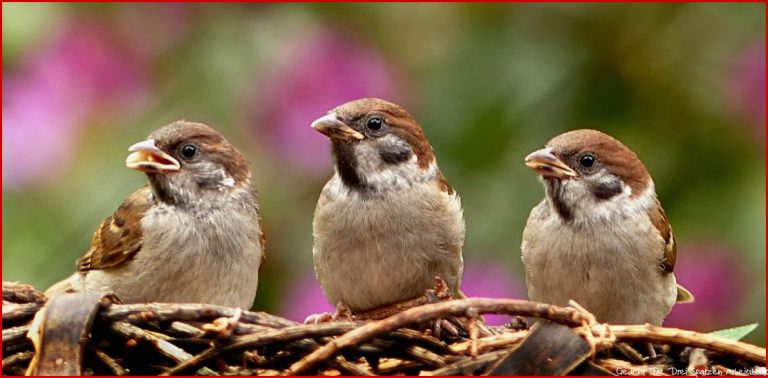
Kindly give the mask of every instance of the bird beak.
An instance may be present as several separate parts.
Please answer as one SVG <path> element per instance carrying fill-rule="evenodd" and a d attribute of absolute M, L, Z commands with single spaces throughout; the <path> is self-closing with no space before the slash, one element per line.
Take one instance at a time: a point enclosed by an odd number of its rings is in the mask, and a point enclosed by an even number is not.
<path fill-rule="evenodd" d="M 330 113 L 312 122 L 311 127 L 332 139 L 345 140 L 349 141 L 354 140 L 364 140 L 364 135 L 342 122 L 335 113 Z"/>
<path fill-rule="evenodd" d="M 178 161 L 157 147 L 153 138 L 137 143 L 129 147 L 130 154 L 126 159 L 126 167 L 148 173 L 160 173 L 172 171 L 177 171 L 181 168 Z"/>
<path fill-rule="evenodd" d="M 539 174 L 544 177 L 550 177 L 559 179 L 563 179 L 577 177 L 578 175 L 573 169 L 569 167 L 553 154 L 551 148 L 544 148 L 528 155 L 525 159 L 525 164 L 530 168 Z"/>

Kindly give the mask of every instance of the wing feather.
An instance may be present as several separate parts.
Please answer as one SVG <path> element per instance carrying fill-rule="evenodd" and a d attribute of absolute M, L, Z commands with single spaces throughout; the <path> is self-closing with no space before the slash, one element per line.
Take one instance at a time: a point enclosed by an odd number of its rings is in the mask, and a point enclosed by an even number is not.
<path fill-rule="evenodd" d="M 649 209 L 649 216 L 652 223 L 657 230 L 658 230 L 664 241 L 664 246 L 663 253 L 661 257 L 661 266 L 664 272 L 670 273 L 674 271 L 677 248 L 675 239 L 665 213 L 657 198 L 655 206 Z"/>
<path fill-rule="evenodd" d="M 153 202 L 151 190 L 147 187 L 143 187 L 129 196 L 110 217 L 106 218 L 95 232 L 93 236 L 90 249 L 76 263 L 77 269 L 82 272 L 92 270 L 98 270 L 117 267 L 129 261 L 142 249 L 142 237 L 141 220 L 145 212 L 152 206 Z"/>

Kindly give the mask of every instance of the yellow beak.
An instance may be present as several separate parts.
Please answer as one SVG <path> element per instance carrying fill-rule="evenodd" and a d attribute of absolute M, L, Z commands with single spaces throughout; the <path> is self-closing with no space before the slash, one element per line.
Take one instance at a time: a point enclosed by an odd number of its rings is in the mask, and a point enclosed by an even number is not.
<path fill-rule="evenodd" d="M 153 138 L 137 143 L 128 148 L 130 153 L 126 160 L 126 167 L 148 173 L 160 173 L 180 170 L 180 163 L 175 159 L 157 147 Z"/>
<path fill-rule="evenodd" d="M 550 177 L 562 179 L 577 177 L 578 173 L 564 163 L 558 158 L 554 154 L 550 148 L 543 148 L 545 149 L 538 150 L 525 157 L 525 164 L 540 175 L 544 177 Z"/>
<path fill-rule="evenodd" d="M 352 140 L 363 140 L 365 135 L 355 130 L 340 120 L 335 113 L 329 113 L 329 114 L 318 119 L 311 123 L 311 127 L 332 139 L 345 140 L 349 141 Z"/>

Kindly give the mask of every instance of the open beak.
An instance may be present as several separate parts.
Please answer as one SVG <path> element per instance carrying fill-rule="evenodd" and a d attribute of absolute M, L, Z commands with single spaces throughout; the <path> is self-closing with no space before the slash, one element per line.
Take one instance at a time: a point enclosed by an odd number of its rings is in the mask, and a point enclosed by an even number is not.
<path fill-rule="evenodd" d="M 355 140 L 364 140 L 364 135 L 342 122 L 335 113 L 330 113 L 312 122 L 311 127 L 332 139 L 344 140 L 348 141 Z"/>
<path fill-rule="evenodd" d="M 550 177 L 560 179 L 565 179 L 579 176 L 573 169 L 569 167 L 553 154 L 551 148 L 543 148 L 545 149 L 538 150 L 526 156 L 525 163 L 528 167 L 535 171 L 543 177 Z"/>
<path fill-rule="evenodd" d="M 178 161 L 158 148 L 152 138 L 147 140 L 137 143 L 129 147 L 130 154 L 126 159 L 126 167 L 140 171 L 150 173 L 160 173 L 172 171 L 176 171 L 180 169 L 180 165 Z"/>

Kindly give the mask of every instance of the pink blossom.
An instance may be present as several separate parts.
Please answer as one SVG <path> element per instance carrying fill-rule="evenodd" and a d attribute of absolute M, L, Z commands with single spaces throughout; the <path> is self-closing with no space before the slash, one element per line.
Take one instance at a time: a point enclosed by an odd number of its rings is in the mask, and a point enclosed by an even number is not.
<path fill-rule="evenodd" d="M 141 94 L 145 85 L 141 64 L 133 58 L 129 52 L 123 51 L 108 34 L 108 30 L 100 25 L 81 22 L 71 22 L 52 40 L 20 59 L 18 70 L 7 73 L 3 86 L 3 184 L 18 188 L 58 178 L 68 167 L 87 116 L 110 105 L 135 101 L 137 95 Z"/>
<path fill-rule="evenodd" d="M 707 331 L 738 325 L 733 323 L 739 321 L 736 317 L 742 308 L 749 285 L 748 276 L 744 272 L 749 270 L 735 257 L 738 253 L 726 247 L 713 243 L 690 243 L 678 251 L 678 257 L 675 266 L 675 273 L 678 283 L 690 290 L 695 295 L 695 302 L 688 304 L 677 304 L 664 322 L 665 326 L 679 327 L 689 329 Z"/>
<path fill-rule="evenodd" d="M 757 134 L 763 139 L 765 135 L 766 119 L 766 57 L 765 42 L 761 41 L 749 47 L 736 58 L 729 80 L 730 94 L 730 100 L 734 109 L 753 126 Z"/>

